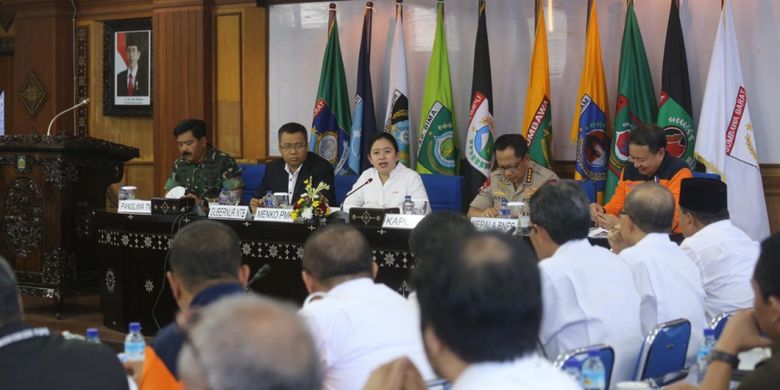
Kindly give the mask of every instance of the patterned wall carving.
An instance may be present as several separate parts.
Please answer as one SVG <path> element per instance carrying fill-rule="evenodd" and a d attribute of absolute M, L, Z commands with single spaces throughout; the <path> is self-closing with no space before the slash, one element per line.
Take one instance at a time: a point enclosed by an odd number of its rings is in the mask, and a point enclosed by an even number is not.
<path fill-rule="evenodd" d="M 35 117 L 43 104 L 47 99 L 47 92 L 35 73 L 36 72 L 30 71 L 25 78 L 22 84 L 18 95 L 31 117 Z"/>
<path fill-rule="evenodd" d="M 5 200 L 5 214 L 2 219 L 5 227 L 7 241 L 11 249 L 20 257 L 29 257 L 41 241 L 44 227 L 44 206 L 43 197 L 40 189 L 33 179 L 26 177 L 18 177 L 8 185 Z"/>
<path fill-rule="evenodd" d="M 76 91 L 76 102 L 79 102 L 88 97 L 89 72 L 89 34 L 90 30 L 89 26 L 80 26 L 76 28 L 76 67 L 75 71 L 76 75 L 76 80 L 75 85 Z M 76 119 L 76 135 L 85 136 L 89 134 L 88 106 L 82 106 L 77 109 L 75 113 Z"/>

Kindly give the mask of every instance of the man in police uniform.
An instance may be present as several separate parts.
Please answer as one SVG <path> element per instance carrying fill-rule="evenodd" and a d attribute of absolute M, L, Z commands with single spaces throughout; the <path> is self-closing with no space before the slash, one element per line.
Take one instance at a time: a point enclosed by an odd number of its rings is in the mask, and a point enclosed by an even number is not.
<path fill-rule="evenodd" d="M 496 169 L 491 172 L 490 176 L 470 205 L 467 217 L 494 217 L 498 215 L 501 204 L 501 198 L 506 198 L 509 202 L 518 201 L 526 201 L 545 183 L 558 180 L 558 176 L 552 171 L 531 161 L 528 152 L 527 142 L 521 134 L 506 134 L 499 137 L 495 142 Z"/>
<path fill-rule="evenodd" d="M 181 156 L 174 163 L 173 171 L 163 188 L 168 191 L 174 187 L 181 186 L 186 189 L 186 195 L 202 201 L 206 198 L 217 198 L 222 188 L 231 191 L 238 191 L 239 199 L 243 188 L 243 183 L 238 165 L 233 158 L 210 145 L 206 136 L 206 126 L 203 121 L 196 119 L 187 119 L 180 122 L 174 129 L 174 135 Z"/>

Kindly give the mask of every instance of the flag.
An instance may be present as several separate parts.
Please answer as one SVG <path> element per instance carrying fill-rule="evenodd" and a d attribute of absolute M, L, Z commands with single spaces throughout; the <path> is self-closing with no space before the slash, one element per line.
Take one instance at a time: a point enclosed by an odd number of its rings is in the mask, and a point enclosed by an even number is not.
<path fill-rule="evenodd" d="M 351 126 L 350 119 L 350 110 L 346 80 L 339 42 L 335 3 L 331 4 L 329 14 L 328 39 L 323 60 L 319 85 L 314 109 L 310 149 L 333 164 L 335 172 L 344 175 L 348 154 L 349 136 L 348 131 Z"/>
<path fill-rule="evenodd" d="M 488 40 L 485 17 L 485 5 L 484 0 L 480 0 L 478 4 L 478 25 L 475 48 L 471 98 L 465 156 L 468 163 L 465 168 L 464 177 L 466 186 L 466 190 L 464 198 L 470 200 L 474 198 L 483 184 L 488 179 L 494 151 L 492 132 L 493 128 L 492 105 L 492 82 Z"/>
<path fill-rule="evenodd" d="M 653 84 L 640 30 L 635 12 L 633 0 L 629 0 L 621 47 L 617 100 L 611 140 L 611 147 L 609 155 L 609 167 L 604 199 L 607 203 L 611 198 L 619 180 L 623 167 L 628 164 L 630 131 L 643 122 L 648 123 L 654 122 L 657 117 L 657 106 Z"/>
<path fill-rule="evenodd" d="M 603 200 L 610 142 L 607 132 L 609 121 L 607 114 L 608 100 L 606 85 L 601 56 L 600 40 L 597 13 L 597 0 L 593 0 L 588 15 L 588 20 L 586 36 L 585 59 L 578 92 L 578 99 L 570 135 L 571 141 L 576 143 L 575 179 L 593 181 L 597 187 L 599 202 Z"/>
<path fill-rule="evenodd" d="M 743 80 L 730 0 L 725 0 L 721 14 L 706 83 L 695 146 L 695 157 L 706 166 L 708 171 L 720 174 L 727 184 L 728 190 L 728 206 L 732 222 L 755 240 L 761 240 L 769 235 L 768 217 L 753 128 L 748 105 L 747 91 Z"/>
<path fill-rule="evenodd" d="M 385 121 L 384 130 L 394 136 L 399 146 L 399 162 L 410 168 L 410 122 L 407 73 L 403 27 L 403 5 L 399 0 L 396 4 L 396 17 L 390 57 L 389 93 Z"/>
<path fill-rule="evenodd" d="M 696 164 L 693 154 L 696 130 L 694 124 L 692 112 L 691 94 L 686 52 L 679 15 L 678 0 L 671 0 L 671 8 L 668 22 L 663 62 L 662 83 L 657 124 L 664 129 L 667 140 L 666 152 L 672 156 L 684 160 L 692 170 Z"/>
<path fill-rule="evenodd" d="M 368 157 L 370 147 L 369 143 L 377 131 L 370 71 L 370 56 L 373 3 L 368 2 L 366 6 L 359 54 L 357 84 L 357 90 L 354 101 L 355 109 L 352 119 L 352 126 L 350 136 L 348 165 L 352 174 L 358 174 L 371 166 Z"/>
<path fill-rule="evenodd" d="M 547 40 L 547 33 L 545 27 L 544 12 L 541 0 L 537 0 L 536 5 L 537 10 L 535 40 L 532 53 L 529 83 L 525 107 L 524 121 L 522 131 L 529 145 L 529 151 L 530 159 L 540 165 L 551 168 L 552 164 L 552 151 L 551 101 Z"/>
<path fill-rule="evenodd" d="M 453 100 L 445 33 L 444 24 L 444 7 L 443 0 L 437 0 L 436 30 L 434 42 L 423 94 L 419 136 L 419 147 L 416 170 L 421 173 L 445 174 L 452 175 L 457 174 L 458 145 L 454 120 Z"/>

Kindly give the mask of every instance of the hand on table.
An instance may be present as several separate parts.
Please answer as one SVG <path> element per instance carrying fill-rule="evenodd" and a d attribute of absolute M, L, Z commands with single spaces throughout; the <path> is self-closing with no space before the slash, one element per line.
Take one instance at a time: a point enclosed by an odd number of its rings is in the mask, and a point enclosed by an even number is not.
<path fill-rule="evenodd" d="M 257 208 L 262 206 L 263 208 L 264 204 L 262 199 L 255 198 L 251 198 L 249 202 L 250 209 L 253 214 L 255 213 Z"/>
<path fill-rule="evenodd" d="M 596 221 L 597 225 L 602 227 L 608 230 L 612 230 L 618 225 L 620 220 L 618 216 L 613 215 L 605 213 L 598 213 L 596 216 Z"/>
<path fill-rule="evenodd" d="M 482 217 L 486 217 L 493 218 L 498 216 L 500 214 L 499 213 L 498 209 L 497 209 L 493 207 L 483 210 L 481 215 Z"/>
<path fill-rule="evenodd" d="M 426 388 L 425 384 L 419 372 L 413 363 L 407 357 L 402 357 L 387 363 L 374 370 L 370 376 L 363 390 L 421 390 Z"/>

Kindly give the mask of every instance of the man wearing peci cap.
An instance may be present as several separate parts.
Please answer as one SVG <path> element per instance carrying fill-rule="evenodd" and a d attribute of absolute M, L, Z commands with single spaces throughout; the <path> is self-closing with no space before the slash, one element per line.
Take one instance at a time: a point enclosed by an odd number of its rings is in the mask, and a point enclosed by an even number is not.
<path fill-rule="evenodd" d="M 751 276 L 759 254 L 759 244 L 751 239 L 748 235 L 731 223 L 727 203 L 727 185 L 719 180 L 696 178 L 682 179 L 679 203 L 680 209 L 680 226 L 685 239 L 680 246 L 699 267 L 705 292 L 705 304 L 707 317 L 711 318 L 723 313 L 752 307 L 754 296 L 750 284 Z"/>

